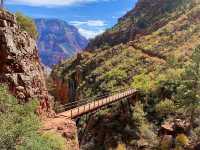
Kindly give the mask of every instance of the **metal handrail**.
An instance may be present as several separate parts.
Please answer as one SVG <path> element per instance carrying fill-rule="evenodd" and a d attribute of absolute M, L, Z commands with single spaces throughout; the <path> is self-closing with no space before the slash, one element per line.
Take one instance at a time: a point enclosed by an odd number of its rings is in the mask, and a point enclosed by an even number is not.
<path fill-rule="evenodd" d="M 97 100 L 92 101 L 94 100 L 82 101 L 80 104 L 80 102 L 76 104 L 71 104 L 66 107 L 62 107 L 59 109 L 60 111 L 65 110 L 67 110 L 77 107 L 88 104 L 88 103 L 92 102 L 96 103 L 95 102 L 100 99 L 95 99 Z M 104 98 L 109 96 L 103 96 L 100 98 Z M 125 94 L 125 93 L 124 92 L 124 94 Z M 78 104 L 78 105 L 77 106 L 77 104 Z"/>
<path fill-rule="evenodd" d="M 98 98 L 99 100 L 99 98 L 103 98 L 109 96 L 111 96 L 111 94 L 115 94 L 117 92 L 125 91 L 129 89 L 130 88 L 128 88 L 124 89 L 116 90 L 106 95 L 99 95 L 91 97 L 88 97 L 81 100 L 72 102 L 64 105 L 59 106 L 56 108 L 63 107 L 73 104 L 76 104 L 82 102 L 84 102 L 88 100 L 92 101 L 94 101 L 90 99 L 96 98 L 94 100 Z"/>
<path fill-rule="evenodd" d="M 114 91 L 111 93 L 105 95 L 93 97 L 91 98 L 87 98 L 80 101 L 73 102 L 65 105 L 58 106 L 56 109 L 59 111 L 61 111 L 73 109 L 77 107 L 78 107 L 89 104 L 89 110 L 90 108 L 90 103 L 93 102 L 94 102 L 94 106 L 95 104 L 95 102 L 98 101 L 98 107 L 99 105 L 100 99 L 108 98 L 109 96 L 113 96 L 113 95 L 122 91 L 126 92 L 125 94 L 124 92 L 122 97 L 124 97 L 124 96 L 129 94 L 131 92 L 129 91 L 127 92 L 127 89 L 119 89 L 121 90 Z M 108 103 L 106 99 L 106 104 Z M 119 99 L 119 95 L 117 95 L 118 97 Z M 102 100 L 102 104 L 103 106 L 103 102 Z M 94 99 L 95 98 L 97 99 Z"/>

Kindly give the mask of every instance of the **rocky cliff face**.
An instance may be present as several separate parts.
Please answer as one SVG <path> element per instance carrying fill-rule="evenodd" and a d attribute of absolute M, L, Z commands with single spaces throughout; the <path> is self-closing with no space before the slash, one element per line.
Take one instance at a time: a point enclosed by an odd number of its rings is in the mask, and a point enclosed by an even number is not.
<path fill-rule="evenodd" d="M 40 56 L 42 60 L 42 63 L 49 67 L 53 67 L 51 66 L 59 63 L 58 62 L 64 59 L 68 58 L 72 56 L 86 47 L 88 43 L 87 39 L 81 35 L 78 31 L 78 29 L 71 25 L 70 25 L 64 21 L 56 19 L 36 19 L 35 22 L 37 26 L 38 32 L 39 32 L 38 47 L 40 51 Z"/>
<path fill-rule="evenodd" d="M 28 101 L 28 99 L 33 98 L 42 99 L 42 97 L 48 96 L 48 95 L 43 74 L 43 70 L 40 63 L 40 59 L 38 55 L 38 51 L 36 46 L 36 42 L 25 32 L 20 30 L 20 28 L 17 24 L 15 16 L 5 11 L 0 10 L 0 15 L 0 83 L 8 85 L 11 92 L 18 98 L 23 101 Z"/>
<path fill-rule="evenodd" d="M 55 98 L 63 104 L 65 104 L 69 102 L 72 102 L 76 100 L 79 100 L 81 96 L 80 93 L 79 88 L 78 90 L 79 85 L 81 82 L 83 74 L 82 73 L 81 68 L 79 65 L 82 58 L 80 53 L 76 55 L 78 56 L 73 56 L 77 58 L 76 59 L 73 63 L 71 67 L 75 67 L 75 71 L 74 69 L 69 75 L 69 78 L 67 75 L 66 78 L 61 78 L 57 76 L 57 71 L 58 71 L 55 67 L 54 69 L 51 73 L 51 77 L 53 81 L 53 84 L 52 84 L 54 88 L 53 89 L 52 96 L 53 94 Z"/>
<path fill-rule="evenodd" d="M 72 120 L 61 117 L 54 117 L 51 112 L 52 112 L 49 101 L 50 99 L 47 90 L 43 73 L 43 70 L 38 53 L 35 40 L 30 37 L 25 31 L 21 31 L 17 23 L 14 15 L 4 10 L 0 10 L 0 84 L 4 84 L 8 86 L 11 93 L 18 98 L 19 102 L 22 103 L 26 102 L 30 100 L 35 99 L 40 101 L 40 106 L 37 112 L 42 115 L 43 111 L 46 115 L 47 110 L 51 118 L 43 117 L 43 125 L 40 132 L 46 132 L 51 131 L 61 135 L 66 139 L 66 148 L 71 149 L 78 150 L 79 148 L 76 132 L 76 125 Z"/>

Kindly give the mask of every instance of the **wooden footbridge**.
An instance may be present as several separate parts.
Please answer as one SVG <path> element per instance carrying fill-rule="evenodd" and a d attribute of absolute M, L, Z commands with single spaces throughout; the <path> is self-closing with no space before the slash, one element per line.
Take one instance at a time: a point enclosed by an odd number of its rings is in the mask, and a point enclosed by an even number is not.
<path fill-rule="evenodd" d="M 70 118 L 74 119 L 88 113 L 93 112 L 96 110 L 100 109 L 105 106 L 109 105 L 113 103 L 118 102 L 122 100 L 127 99 L 136 95 L 137 91 L 138 90 L 131 89 L 127 89 L 129 90 L 122 90 L 115 92 L 112 93 L 108 95 L 94 98 L 87 99 L 79 101 L 77 101 L 64 105 L 57 107 L 57 111 L 60 112 L 56 115 L 68 118 Z"/>

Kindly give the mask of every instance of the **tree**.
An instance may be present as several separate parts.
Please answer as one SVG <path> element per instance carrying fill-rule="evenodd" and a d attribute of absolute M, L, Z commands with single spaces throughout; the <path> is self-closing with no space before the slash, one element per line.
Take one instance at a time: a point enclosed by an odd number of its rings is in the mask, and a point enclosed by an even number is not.
<path fill-rule="evenodd" d="M 175 104 L 172 100 L 166 99 L 161 101 L 157 104 L 156 105 L 155 109 L 158 114 L 163 117 L 165 117 L 171 114 L 174 114 L 176 109 L 176 105 Z"/>

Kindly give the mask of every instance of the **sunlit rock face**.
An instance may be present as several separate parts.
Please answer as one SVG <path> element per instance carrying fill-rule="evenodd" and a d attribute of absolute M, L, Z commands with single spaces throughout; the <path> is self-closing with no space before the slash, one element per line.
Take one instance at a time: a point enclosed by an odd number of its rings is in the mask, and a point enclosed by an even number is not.
<path fill-rule="evenodd" d="M 80 34 L 77 28 L 71 25 L 70 25 L 64 21 L 57 19 L 36 19 L 35 22 L 36 23 L 39 34 L 38 43 L 38 47 L 40 51 L 39 53 L 43 64 L 48 67 L 52 67 L 52 65 L 58 64 L 60 60 L 62 60 L 68 58 L 72 56 L 86 47 L 88 43 L 87 39 Z"/>
<path fill-rule="evenodd" d="M 48 97 L 48 95 L 43 74 L 43 69 L 41 65 L 35 40 L 30 37 L 27 32 L 21 31 L 19 26 L 17 24 L 15 16 L 3 10 L 0 10 L 0 83 L 5 84 L 9 87 L 9 89 L 16 97 L 22 101 L 27 101 L 31 98 L 43 99 L 45 96 Z"/>

